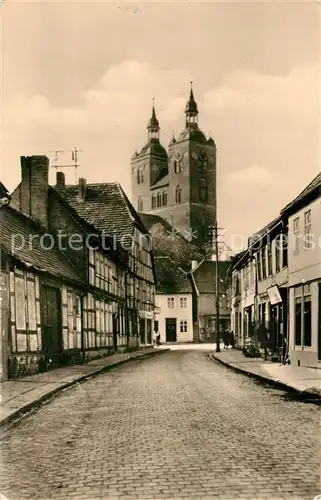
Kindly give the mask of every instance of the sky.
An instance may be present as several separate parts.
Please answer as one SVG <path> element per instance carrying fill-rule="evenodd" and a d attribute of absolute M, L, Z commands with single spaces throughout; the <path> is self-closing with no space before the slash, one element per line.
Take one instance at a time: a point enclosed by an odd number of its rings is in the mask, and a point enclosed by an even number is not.
<path fill-rule="evenodd" d="M 20 180 L 20 155 L 44 154 L 53 158 L 52 150 L 71 150 L 75 145 L 81 150 L 78 174 L 89 182 L 118 181 L 131 198 L 130 159 L 135 149 L 140 149 L 147 141 L 146 125 L 150 116 L 153 96 L 161 130 L 160 141 L 167 148 L 173 129 L 177 135 L 184 129 L 184 109 L 192 80 L 199 111 L 199 126 L 206 135 L 211 134 L 217 144 L 217 188 L 219 225 L 226 234 L 226 242 L 235 249 L 243 246 L 248 236 L 267 224 L 313 179 L 320 169 L 320 16 L 317 2 L 145 2 L 126 3 L 92 2 L 28 2 L 7 0 L 0 9 L 2 34 L 1 180 L 11 191 Z M 74 173 L 71 169 L 67 171 L 67 180 L 74 183 Z M 53 184 L 55 171 L 52 167 L 51 180 Z M 70 159 L 62 155 L 63 162 Z"/>

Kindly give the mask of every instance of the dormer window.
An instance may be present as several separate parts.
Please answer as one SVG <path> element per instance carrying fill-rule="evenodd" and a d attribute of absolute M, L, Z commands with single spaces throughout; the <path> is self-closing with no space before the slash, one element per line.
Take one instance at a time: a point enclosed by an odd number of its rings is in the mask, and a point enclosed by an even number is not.
<path fill-rule="evenodd" d="M 177 203 L 181 203 L 182 195 L 182 190 L 181 186 L 177 186 L 175 192 L 175 202 Z"/>

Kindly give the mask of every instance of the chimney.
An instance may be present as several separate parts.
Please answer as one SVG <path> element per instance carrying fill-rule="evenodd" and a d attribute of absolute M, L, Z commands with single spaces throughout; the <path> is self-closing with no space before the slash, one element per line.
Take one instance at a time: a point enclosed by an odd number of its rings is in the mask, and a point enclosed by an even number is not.
<path fill-rule="evenodd" d="M 56 177 L 56 185 L 55 187 L 58 192 L 60 192 L 64 191 L 65 187 L 65 174 L 62 172 L 57 172 Z"/>
<path fill-rule="evenodd" d="M 79 178 L 78 185 L 78 200 L 80 201 L 84 201 L 86 197 L 86 179 L 82 178 Z"/>
<path fill-rule="evenodd" d="M 49 164 L 49 159 L 45 156 L 32 156 L 26 157 L 22 156 L 20 159 L 21 163 L 21 174 L 20 197 L 20 211 L 35 219 L 45 228 L 47 228 L 48 220 L 48 186 Z"/>

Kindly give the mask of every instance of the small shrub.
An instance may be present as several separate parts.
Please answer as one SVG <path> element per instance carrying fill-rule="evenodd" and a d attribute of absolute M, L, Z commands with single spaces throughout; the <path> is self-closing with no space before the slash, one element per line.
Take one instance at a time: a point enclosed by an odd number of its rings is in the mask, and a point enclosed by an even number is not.
<path fill-rule="evenodd" d="M 243 353 L 245 357 L 254 358 L 260 358 L 261 356 L 261 355 L 259 347 L 253 344 L 250 345 L 243 348 Z"/>

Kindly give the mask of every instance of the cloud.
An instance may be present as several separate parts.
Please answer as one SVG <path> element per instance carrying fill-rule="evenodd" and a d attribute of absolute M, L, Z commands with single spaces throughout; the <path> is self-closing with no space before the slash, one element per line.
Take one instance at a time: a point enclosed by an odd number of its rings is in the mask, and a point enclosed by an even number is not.
<path fill-rule="evenodd" d="M 281 76 L 264 74 L 253 71 L 240 71 L 227 74 L 220 87 L 209 90 L 205 95 L 206 106 L 214 111 L 225 111 L 232 108 L 234 111 L 241 110 L 247 114 L 260 112 L 266 114 L 287 114 L 297 119 L 301 119 L 302 115 L 309 116 L 317 112 L 319 103 L 320 73 L 317 64 L 294 67 L 288 74 Z"/>

